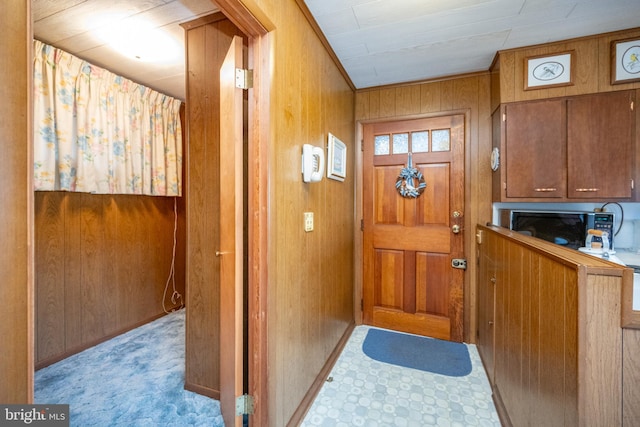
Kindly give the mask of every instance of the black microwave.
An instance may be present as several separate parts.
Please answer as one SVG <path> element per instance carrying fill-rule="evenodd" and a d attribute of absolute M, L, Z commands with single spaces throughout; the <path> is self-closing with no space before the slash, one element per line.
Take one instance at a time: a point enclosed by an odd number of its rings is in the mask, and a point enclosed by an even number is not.
<path fill-rule="evenodd" d="M 613 235 L 614 213 L 608 212 L 547 211 L 525 210 L 515 210 L 501 209 L 499 213 L 500 226 L 508 228 L 517 232 L 535 237 L 557 244 L 574 249 L 584 247 L 588 229 L 594 229 L 608 233 L 610 250 L 614 249 Z"/>

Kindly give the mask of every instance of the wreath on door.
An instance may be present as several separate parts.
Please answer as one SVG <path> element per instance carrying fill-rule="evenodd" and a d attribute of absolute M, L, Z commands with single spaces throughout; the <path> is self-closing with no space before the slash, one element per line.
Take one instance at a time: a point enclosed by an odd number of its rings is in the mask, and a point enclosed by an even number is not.
<path fill-rule="evenodd" d="M 416 198 L 421 195 L 426 187 L 426 183 L 423 175 L 418 168 L 414 168 L 412 164 L 412 153 L 408 153 L 408 159 L 407 166 L 401 170 L 395 185 L 398 192 L 403 198 Z"/>

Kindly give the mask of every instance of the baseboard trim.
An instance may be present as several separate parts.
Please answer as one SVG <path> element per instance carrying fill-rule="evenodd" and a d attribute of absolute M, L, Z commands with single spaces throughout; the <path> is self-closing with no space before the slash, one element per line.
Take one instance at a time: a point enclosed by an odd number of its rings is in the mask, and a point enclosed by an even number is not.
<path fill-rule="evenodd" d="M 493 391 L 493 398 L 497 413 L 502 426 L 505 427 L 513 427 L 509 416 L 505 406 L 498 390 L 496 387 L 492 387 Z"/>
<path fill-rule="evenodd" d="M 300 425 L 326 380 L 329 374 L 333 368 L 350 337 L 355 327 L 355 323 L 351 322 L 340 339 L 321 370 L 302 400 L 300 404 L 292 416 L 287 424 L 287 427 L 292 427 Z"/>

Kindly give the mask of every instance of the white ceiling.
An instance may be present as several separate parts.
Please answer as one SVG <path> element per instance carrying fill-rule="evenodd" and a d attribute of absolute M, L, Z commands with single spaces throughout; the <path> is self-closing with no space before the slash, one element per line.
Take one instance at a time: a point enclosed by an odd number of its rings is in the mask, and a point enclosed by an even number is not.
<path fill-rule="evenodd" d="M 497 51 L 640 26 L 640 0 L 375 0 L 305 0 L 306 4 L 356 87 L 360 88 L 441 77 L 488 69 Z"/>
<path fill-rule="evenodd" d="M 498 50 L 544 43 L 640 26 L 640 0 L 304 0 L 356 88 L 361 88 L 414 81 L 487 70 Z M 184 48 L 183 30 L 178 24 L 217 11 L 211 0 L 32 0 L 35 38 L 61 48 L 93 63 L 172 96 L 184 99 L 184 53 L 173 63 L 154 63 L 125 58 L 95 35 L 95 18 L 110 13 L 118 14 L 126 25 L 136 18 L 144 18 L 173 38 Z"/>
<path fill-rule="evenodd" d="M 33 29 L 35 38 L 71 53 L 94 64 L 171 96 L 185 100 L 185 90 L 184 29 L 178 24 L 218 11 L 214 4 L 209 0 L 32 0 Z M 99 37 L 99 31 L 108 24 L 98 24 L 107 14 L 124 25 L 137 25 L 142 21 L 148 22 L 152 28 L 158 29 L 174 40 L 180 49 L 180 53 L 172 62 L 152 62 L 142 61 L 122 55 Z"/>

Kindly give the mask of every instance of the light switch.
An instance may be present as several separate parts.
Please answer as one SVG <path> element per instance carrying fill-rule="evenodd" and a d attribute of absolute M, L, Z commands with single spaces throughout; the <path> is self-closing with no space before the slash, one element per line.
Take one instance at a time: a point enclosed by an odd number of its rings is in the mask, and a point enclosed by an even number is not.
<path fill-rule="evenodd" d="M 305 212 L 304 215 L 304 228 L 305 232 L 309 232 L 313 231 L 314 227 L 314 216 L 313 212 Z"/>

